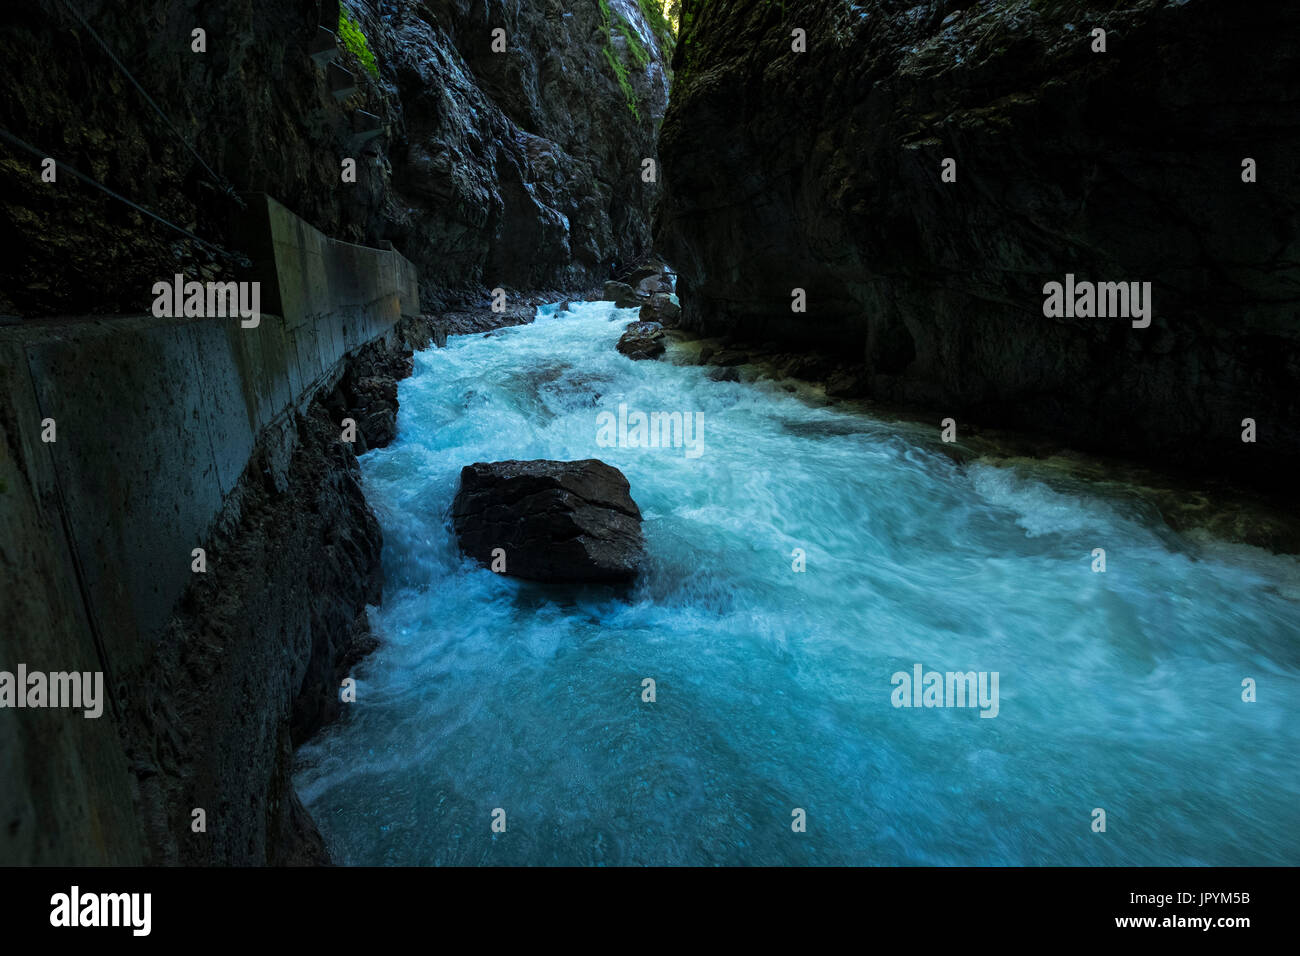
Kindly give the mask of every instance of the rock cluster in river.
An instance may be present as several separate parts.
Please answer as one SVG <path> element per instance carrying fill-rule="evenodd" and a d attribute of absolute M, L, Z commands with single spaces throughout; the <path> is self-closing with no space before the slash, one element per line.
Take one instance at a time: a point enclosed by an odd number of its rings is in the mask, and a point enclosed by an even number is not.
<path fill-rule="evenodd" d="M 672 98 L 660 139 L 663 187 L 655 247 L 677 267 L 686 328 L 856 356 L 870 397 L 957 418 L 1042 432 L 1086 450 L 1115 451 L 1199 470 L 1223 469 L 1250 480 L 1283 482 L 1300 462 L 1300 256 L 1300 200 L 1292 173 L 1300 147 L 1295 76 L 1300 75 L 1300 45 L 1259 40 L 1300 34 L 1300 7 L 1136 1 L 1059 4 L 1026 0 L 990 3 L 789 0 L 781 5 L 732 0 L 685 0 Z M 1119 319 L 1047 317 L 1042 287 L 1069 274 L 1090 282 L 1152 282 L 1153 316 L 1149 329 Z M 1256 444 L 1240 440 L 1246 417 L 1259 426 Z M 806 31 L 807 52 L 792 50 L 793 27 Z M 1094 28 L 1107 31 L 1106 52 L 1094 52 Z M 1242 181 L 1247 157 L 1257 166 L 1255 182 Z M 803 290 L 807 311 L 794 311 L 795 290 Z"/>
<path fill-rule="evenodd" d="M 638 308 L 640 321 L 657 323 L 663 327 L 674 328 L 679 324 L 681 309 L 675 293 L 676 275 L 662 260 L 651 256 L 645 263 L 630 270 L 623 280 L 612 280 L 605 282 L 602 294 L 603 300 L 612 302 L 619 308 Z"/>
<path fill-rule="evenodd" d="M 477 463 L 464 467 L 452 508 L 453 524 L 462 550 L 482 564 L 506 575 L 541 581 L 626 581 L 635 576 L 644 552 L 640 510 L 630 496 L 629 482 L 619 470 L 596 459 L 569 462 L 544 460 Z"/>

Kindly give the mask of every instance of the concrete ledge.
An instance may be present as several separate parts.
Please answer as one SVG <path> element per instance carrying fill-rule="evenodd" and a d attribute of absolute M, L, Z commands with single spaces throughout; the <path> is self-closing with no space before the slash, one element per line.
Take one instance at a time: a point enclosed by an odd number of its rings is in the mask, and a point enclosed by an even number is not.
<path fill-rule="evenodd" d="M 74 318 L 0 326 L 0 592 L 6 616 L 0 670 L 22 662 L 41 670 L 103 670 L 114 702 L 122 700 L 192 577 L 190 552 L 207 540 L 259 443 L 271 442 L 270 467 L 284 473 L 295 441 L 290 415 L 337 381 L 350 352 L 390 333 L 403 314 L 419 314 L 415 268 L 396 252 L 332 241 L 269 197 L 251 197 L 252 219 L 244 225 L 262 289 L 263 315 L 257 328 L 243 329 L 238 318 Z M 132 784 L 108 705 L 99 721 L 58 710 L 0 710 L 0 771 L 6 780 L 0 824 L 0 864 L 137 862 L 143 854 L 130 797 Z M 46 764 L 63 769 L 66 799 L 54 795 Z M 41 442 L 41 421 L 55 419 L 57 441 Z M 20 821 L 15 836 L 6 835 L 9 819 Z"/>

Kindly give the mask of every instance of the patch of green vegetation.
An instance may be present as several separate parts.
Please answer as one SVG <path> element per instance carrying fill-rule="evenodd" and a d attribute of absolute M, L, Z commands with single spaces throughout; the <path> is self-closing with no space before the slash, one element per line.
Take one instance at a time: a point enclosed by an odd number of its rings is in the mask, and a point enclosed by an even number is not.
<path fill-rule="evenodd" d="M 701 12 L 708 4 L 709 0 L 676 0 L 671 5 L 670 12 L 676 16 L 676 35 L 675 44 L 681 47 L 682 53 L 676 58 L 673 79 L 674 89 L 685 89 L 687 75 L 695 71 L 699 58 L 694 47 L 693 31 L 698 23 Z M 768 11 L 776 10 L 783 19 L 786 15 L 786 0 L 751 0 L 752 4 L 762 8 L 766 17 Z M 784 35 L 788 44 L 788 31 Z"/>
<path fill-rule="evenodd" d="M 646 67 L 650 62 L 650 55 L 645 49 L 635 31 L 624 21 L 620 19 L 618 29 L 627 42 L 628 49 L 640 68 Z"/>
<path fill-rule="evenodd" d="M 339 25 L 339 34 L 350 53 L 360 61 L 367 71 L 377 78 L 379 74 L 376 59 L 369 47 L 367 39 L 357 23 L 351 20 L 344 11 L 340 8 Z"/>
<path fill-rule="evenodd" d="M 679 40 L 687 41 L 687 35 L 695 24 L 697 15 L 704 5 L 705 0 L 682 0 L 677 33 Z"/>
<path fill-rule="evenodd" d="M 610 7 L 609 0 L 597 0 L 602 22 L 601 27 L 606 37 L 606 43 L 602 51 L 619 84 L 629 110 L 635 118 L 640 119 L 635 90 L 632 85 L 630 66 L 612 49 L 615 30 L 622 36 L 629 56 L 639 70 L 644 70 L 651 64 L 652 57 L 636 29 L 621 16 L 616 16 Z M 637 0 L 638 9 L 655 37 L 666 66 L 677 40 L 678 26 L 682 0 Z"/>
<path fill-rule="evenodd" d="M 691 31 L 695 23 L 697 13 L 704 4 L 704 0 L 681 0 L 678 19 L 677 42 L 683 46 L 683 54 L 680 58 L 673 80 L 674 86 L 684 88 L 686 74 L 692 70 L 694 58 L 692 47 Z"/>
<path fill-rule="evenodd" d="M 602 49 L 605 57 L 615 74 L 629 110 L 635 118 L 639 121 L 639 111 L 637 107 L 635 91 L 631 85 L 627 67 L 621 62 L 610 47 L 606 46 Z"/>
<path fill-rule="evenodd" d="M 663 0 L 663 8 L 664 16 L 673 31 L 674 37 L 678 35 L 680 27 L 682 0 Z"/>
<path fill-rule="evenodd" d="M 614 26 L 612 12 L 607 0 L 597 0 L 602 17 L 602 26 L 606 36 L 606 43 L 602 51 L 614 74 L 625 99 L 625 103 L 633 116 L 639 121 L 640 117 L 635 92 L 630 80 L 630 73 L 628 68 L 614 52 L 612 48 L 612 42 Z M 649 61 L 649 56 L 628 26 L 620 19 L 617 27 L 627 41 L 628 47 L 639 66 L 643 68 Z"/>
<path fill-rule="evenodd" d="M 677 33 L 676 22 L 680 12 L 680 0 L 637 0 L 640 10 L 659 42 L 666 57 L 671 54 Z"/>

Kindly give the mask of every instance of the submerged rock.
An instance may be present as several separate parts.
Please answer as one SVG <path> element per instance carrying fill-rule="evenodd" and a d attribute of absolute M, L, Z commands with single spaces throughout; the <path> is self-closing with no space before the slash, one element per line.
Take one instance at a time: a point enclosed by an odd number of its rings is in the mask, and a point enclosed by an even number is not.
<path fill-rule="evenodd" d="M 640 510 L 629 494 L 629 482 L 619 470 L 597 459 L 564 462 L 549 460 L 481 462 L 464 467 L 452 510 L 453 523 L 462 551 L 485 565 L 510 576 L 543 581 L 626 581 L 634 577 L 644 552 Z"/>
<path fill-rule="evenodd" d="M 659 358 L 665 351 L 664 332 L 662 325 L 653 321 L 635 321 L 629 324 L 616 346 L 617 351 L 634 360 Z"/>

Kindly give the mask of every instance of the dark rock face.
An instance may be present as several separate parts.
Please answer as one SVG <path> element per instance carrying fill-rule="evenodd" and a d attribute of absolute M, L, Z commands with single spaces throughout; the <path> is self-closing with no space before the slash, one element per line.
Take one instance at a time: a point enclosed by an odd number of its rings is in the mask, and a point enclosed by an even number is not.
<path fill-rule="evenodd" d="M 657 187 L 641 182 L 641 159 L 656 157 L 655 135 L 667 104 L 666 35 L 648 22 L 636 0 L 611 0 L 608 24 L 598 3 L 521 0 L 350 0 L 342 6 L 364 33 L 377 65 L 377 76 L 341 46 L 335 56 L 356 90 L 336 99 L 325 70 L 308 55 L 321 13 L 331 3 L 179 0 L 86 0 L 75 5 L 212 169 L 202 166 L 57 0 L 8 6 L 0 43 L 0 126 L 172 222 L 238 252 L 237 203 L 220 189 L 267 192 L 332 237 L 373 244 L 387 239 L 418 267 L 425 308 L 443 310 L 486 288 L 589 287 L 608 274 L 610 260 L 634 260 L 650 246 L 650 205 Z M 195 279 L 232 278 L 237 267 L 61 171 L 56 185 L 40 181 L 40 159 L 0 142 L 0 230 L 16 238 L 17 254 L 0 261 L 0 314 L 139 312 L 149 308 L 151 283 L 180 271 Z M 379 135 L 364 141 L 353 136 L 364 113 L 378 118 Z M 206 29 L 208 52 L 191 53 L 191 29 Z M 506 29 L 507 52 L 492 53 L 492 29 Z M 356 182 L 342 182 L 341 160 L 356 160 Z M 606 53 L 627 73 L 625 92 Z"/>
<path fill-rule="evenodd" d="M 649 290 L 643 287 L 643 284 L 659 276 L 660 271 L 657 265 L 648 263 L 634 268 L 627 277 L 627 283 L 643 294 L 648 294 Z"/>
<path fill-rule="evenodd" d="M 1300 201 L 1289 171 L 1299 150 L 1300 46 L 1263 40 L 1300 32 L 1300 10 L 1291 5 L 1170 4 L 1139 0 L 1118 11 L 1109 3 L 835 3 L 789 0 L 783 5 L 727 0 L 685 0 L 671 103 L 660 139 L 664 190 L 656 247 L 678 267 L 684 326 L 756 340 L 772 339 L 863 356 L 863 388 L 875 399 L 1057 436 L 1084 450 L 1113 451 L 1201 471 L 1222 470 L 1259 484 L 1285 480 L 1300 460 L 1300 266 L 1295 251 Z M 1123 318 L 1045 318 L 1043 285 L 1069 273 L 1084 281 L 1152 282 L 1152 323 L 1139 329 Z M 1241 442 L 1243 418 L 1258 422 L 1258 444 Z M 1092 52 L 1092 28 L 1107 29 L 1107 52 Z M 1242 182 L 1244 157 L 1258 162 L 1258 183 Z M 807 53 L 791 51 L 794 27 L 807 30 Z M 791 312 L 794 288 L 807 292 L 807 313 Z M 956 182 L 942 181 L 943 159 L 956 160 Z"/>
<path fill-rule="evenodd" d="M 629 324 L 616 345 L 616 350 L 634 360 L 655 359 L 662 355 L 666 348 L 663 328 L 659 323 L 651 321 L 636 321 Z"/>
<path fill-rule="evenodd" d="M 473 307 L 486 286 L 590 288 L 615 260 L 635 260 L 648 248 L 652 186 L 641 181 L 641 160 L 652 157 L 668 91 L 661 32 L 650 27 L 635 0 L 567 6 L 555 0 L 348 0 L 343 7 L 366 35 L 378 72 L 330 41 L 328 70 L 309 55 L 327 0 L 78 0 L 75 6 L 167 116 L 159 116 L 91 35 L 57 0 L 6 5 L 0 39 L 0 127 L 37 147 L 37 156 L 0 142 L 0 232 L 9 241 L 0 264 L 0 320 L 57 313 L 108 315 L 148 311 L 153 283 L 179 272 L 198 280 L 239 278 L 237 259 L 199 246 L 75 178 L 73 167 L 179 226 L 239 253 L 239 192 L 267 192 L 332 237 L 371 244 L 390 242 L 420 269 L 425 307 L 445 314 L 409 323 L 397 341 L 360 348 L 334 392 L 265 427 L 205 549 L 209 566 L 177 605 L 167 631 L 131 673 L 118 731 L 129 762 L 144 859 L 156 863 L 251 865 L 324 862 L 326 851 L 291 783 L 293 748 L 340 712 L 339 681 L 372 646 L 364 608 L 381 597 L 380 529 L 363 496 L 355 454 L 393 440 L 398 379 L 410 371 L 410 350 L 459 332 L 531 320 L 532 312 L 513 294 L 509 311 L 488 317 Z M 616 577 L 631 549 L 619 520 L 594 505 L 577 510 L 591 525 L 591 561 L 602 576 Z M 41 153 L 59 160 L 56 183 L 41 182 Z M 208 833 L 194 834 L 189 813 L 200 806 L 208 812 Z M 354 447 L 339 441 L 344 416 L 359 424 Z M 207 51 L 191 51 L 191 30 L 206 30 Z M 491 52 L 492 30 L 506 30 L 507 51 Z M 342 179 L 345 159 L 356 160 L 356 182 Z M 67 799 L 59 812 L 86 812 Z"/>
<path fill-rule="evenodd" d="M 539 460 L 478 463 L 464 467 L 452 511 L 453 523 L 463 551 L 486 566 L 493 566 L 495 549 L 504 549 L 505 574 L 541 581 L 625 581 L 634 578 L 643 553 L 640 511 L 630 496 L 628 482 L 619 470 L 596 459 L 568 462 Z"/>
<path fill-rule="evenodd" d="M 611 0 L 608 26 L 598 3 L 522 2 L 476 3 L 465 0 L 433 0 L 422 5 L 401 4 L 392 19 L 373 17 L 382 55 L 392 63 L 401 132 L 392 142 L 394 206 L 394 243 L 420 268 L 422 281 L 441 288 L 461 285 L 468 265 L 484 285 L 522 288 L 590 286 L 607 274 L 610 260 L 637 258 L 650 246 L 650 205 L 655 187 L 641 181 L 641 159 L 656 157 L 656 133 L 667 104 L 668 76 L 663 36 L 654 31 L 635 0 Z M 606 57 L 606 50 L 627 72 L 634 103 L 629 104 Z M 491 51 L 491 32 L 499 26 L 507 31 L 507 53 Z M 647 60 L 642 66 L 619 24 L 634 35 Z"/>

